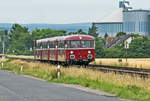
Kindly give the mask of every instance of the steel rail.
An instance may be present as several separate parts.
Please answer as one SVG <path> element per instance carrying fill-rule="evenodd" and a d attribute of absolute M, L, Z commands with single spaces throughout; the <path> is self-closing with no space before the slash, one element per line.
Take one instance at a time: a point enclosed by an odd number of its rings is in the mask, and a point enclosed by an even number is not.
<path fill-rule="evenodd" d="M 138 75 L 141 77 L 146 78 L 150 77 L 150 69 L 135 68 L 131 67 L 124 67 L 110 66 L 95 65 L 90 64 L 87 68 L 100 70 L 104 72 L 112 72 L 120 74 L 129 74 L 133 76 Z"/>

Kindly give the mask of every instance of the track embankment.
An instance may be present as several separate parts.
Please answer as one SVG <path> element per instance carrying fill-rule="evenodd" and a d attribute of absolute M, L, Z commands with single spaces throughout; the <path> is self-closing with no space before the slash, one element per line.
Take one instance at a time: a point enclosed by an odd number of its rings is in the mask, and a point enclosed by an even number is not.
<path fill-rule="evenodd" d="M 126 74 L 134 76 L 138 75 L 143 78 L 147 78 L 150 77 L 150 69 L 135 68 L 131 67 L 124 67 L 112 66 L 108 66 L 100 65 L 88 64 L 90 65 L 86 66 L 86 68 L 95 70 L 99 70 L 105 72 L 105 73 L 110 72 L 112 72 L 123 75 Z M 45 61 L 36 60 L 29 58 L 31 59 L 26 58 L 22 58 L 12 57 L 8 57 L 6 58 L 13 59 L 19 59 L 23 61 L 32 62 L 37 62 L 38 61 L 38 62 L 51 63 L 49 61 Z M 78 66 L 74 65 L 74 67 L 77 66 L 75 67 L 80 67 Z"/>

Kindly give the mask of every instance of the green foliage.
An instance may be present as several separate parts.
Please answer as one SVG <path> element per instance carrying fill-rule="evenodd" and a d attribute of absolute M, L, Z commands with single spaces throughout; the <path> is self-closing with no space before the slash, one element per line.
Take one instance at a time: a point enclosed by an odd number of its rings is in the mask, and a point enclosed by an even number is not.
<path fill-rule="evenodd" d="M 105 33 L 104 38 L 107 39 L 108 35 L 109 34 Z"/>
<path fill-rule="evenodd" d="M 31 35 L 28 30 L 28 28 L 24 27 L 22 27 L 22 26 L 18 24 L 14 24 L 12 27 L 12 29 L 10 35 L 11 47 L 9 49 L 9 53 L 17 54 L 18 55 L 22 55 L 20 54 L 27 55 L 32 53 L 28 50 L 31 48 L 32 48 L 32 40 Z"/>
<path fill-rule="evenodd" d="M 9 38 L 10 40 L 10 35 L 5 35 L 5 31 L 0 31 L 0 53 L 2 53 L 3 47 L 3 41 L 5 45 L 5 50 L 3 51 L 7 52 L 9 47 L 10 47 L 10 42 Z"/>
<path fill-rule="evenodd" d="M 3 35 L 4 31 L 0 31 L 0 51 L 2 54 L 2 49 L 3 45 L 2 47 L 3 43 L 2 42 L 4 38 L 3 39 Z"/>
<path fill-rule="evenodd" d="M 80 29 L 76 32 L 69 32 L 68 35 L 74 35 L 78 34 L 85 35 L 88 33 L 84 32 L 82 31 L 84 30 Z"/>
<path fill-rule="evenodd" d="M 38 39 L 52 37 L 58 36 L 62 36 L 65 35 L 66 31 L 62 30 L 58 30 L 44 29 L 37 29 L 33 31 L 32 32 L 31 34 L 28 30 L 28 28 L 24 27 L 22 27 L 22 26 L 18 24 L 14 24 L 12 27 L 11 32 L 9 35 L 9 40 L 8 37 L 6 41 L 9 42 L 9 46 L 8 51 L 9 49 L 8 53 L 10 54 L 23 55 L 31 55 L 33 54 L 33 50 L 29 50 L 32 49 L 33 49 L 33 41 Z M 0 34 L 1 36 L 1 31 Z M 0 46 L 1 48 L 1 43 Z"/>
<path fill-rule="evenodd" d="M 95 51 L 96 57 L 104 57 L 105 53 L 104 52 L 104 48 L 103 48 L 105 44 L 105 40 L 101 38 L 96 37 L 95 40 L 95 45 L 96 51 L 95 49 L 96 53 Z"/>
<path fill-rule="evenodd" d="M 108 58 L 122 58 L 124 55 L 124 50 L 123 49 L 113 48 L 104 48 L 104 50 L 105 56 L 103 57 Z"/>
<path fill-rule="evenodd" d="M 89 27 L 88 35 L 90 35 L 94 37 L 98 37 L 97 28 L 94 23 L 90 29 Z"/>
<path fill-rule="evenodd" d="M 150 47 L 149 49 L 150 45 L 150 38 L 143 36 L 145 37 L 137 37 L 132 41 L 130 45 L 129 52 L 128 52 L 130 57 L 138 58 L 143 57 L 141 58 L 146 58 L 150 57 Z"/>
<path fill-rule="evenodd" d="M 60 31 L 49 29 L 43 29 L 39 30 L 41 29 L 37 29 L 33 31 L 32 32 L 32 36 L 31 34 L 32 39 L 36 40 L 39 39 L 51 37 L 60 36 L 64 36 L 66 33 L 66 31 L 60 30 Z"/>
<path fill-rule="evenodd" d="M 117 33 L 116 37 L 123 36 L 127 34 L 124 32 L 120 32 L 118 33 Z"/>
<path fill-rule="evenodd" d="M 127 49 L 127 57 L 130 58 L 149 58 L 150 56 L 150 38 L 146 36 L 142 36 L 137 34 L 135 34 L 132 41 L 129 46 L 129 49 Z M 103 43 L 101 42 L 97 42 L 96 40 L 96 57 L 109 58 L 125 58 L 126 50 L 124 48 L 124 42 L 121 43 L 123 44 L 117 45 L 113 48 L 105 48 L 99 43 Z M 118 34 L 119 36 L 122 35 L 124 34 L 119 34 L 121 35 Z M 105 38 L 102 39 L 105 40 Z"/>

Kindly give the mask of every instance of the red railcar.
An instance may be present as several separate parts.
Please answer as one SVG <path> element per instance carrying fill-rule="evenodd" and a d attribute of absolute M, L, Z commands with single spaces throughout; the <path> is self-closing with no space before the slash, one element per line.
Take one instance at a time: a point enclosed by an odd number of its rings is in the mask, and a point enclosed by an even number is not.
<path fill-rule="evenodd" d="M 90 63 L 90 62 L 95 60 L 95 46 L 94 37 L 87 35 L 70 35 L 68 36 L 62 36 L 49 38 L 37 40 L 36 42 L 36 46 L 35 55 L 36 59 L 45 60 L 49 61 L 58 62 L 66 64 L 86 64 Z"/>

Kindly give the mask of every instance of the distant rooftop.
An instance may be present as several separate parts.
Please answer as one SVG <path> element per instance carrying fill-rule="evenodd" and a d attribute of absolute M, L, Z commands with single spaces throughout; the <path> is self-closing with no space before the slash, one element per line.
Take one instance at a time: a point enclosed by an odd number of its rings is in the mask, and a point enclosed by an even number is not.
<path fill-rule="evenodd" d="M 130 6 L 130 2 L 125 0 L 120 0 L 119 3 L 119 8 L 114 11 L 111 13 L 110 13 L 102 19 L 101 18 L 98 22 L 97 20 L 96 23 L 122 23 L 123 21 L 123 11 L 127 11 L 133 8 L 131 7 Z"/>
<path fill-rule="evenodd" d="M 123 8 L 120 8 L 116 10 L 111 13 L 102 19 L 96 22 L 103 23 L 109 23 L 107 22 L 111 23 L 118 22 L 123 22 Z"/>
<path fill-rule="evenodd" d="M 145 12 L 150 12 L 150 10 L 140 9 L 136 9 L 132 10 L 125 11 L 127 12 L 142 12 L 140 11 Z"/>

